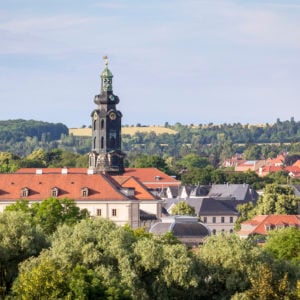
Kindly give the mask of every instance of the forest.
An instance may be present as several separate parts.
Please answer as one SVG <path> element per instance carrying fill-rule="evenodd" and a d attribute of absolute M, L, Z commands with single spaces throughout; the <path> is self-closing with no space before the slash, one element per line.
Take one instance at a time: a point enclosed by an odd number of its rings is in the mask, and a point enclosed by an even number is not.
<path fill-rule="evenodd" d="M 175 130 L 178 134 L 158 134 L 154 131 L 149 133 L 144 133 L 138 132 L 133 135 L 122 135 L 122 149 L 127 153 L 140 153 L 152 155 L 156 154 L 163 156 L 181 157 L 189 153 L 196 153 L 199 155 L 208 157 L 214 165 L 218 165 L 224 159 L 230 157 L 236 152 L 240 153 L 250 148 L 248 155 L 249 159 L 264 157 L 273 157 L 282 151 L 287 151 L 300 152 L 300 123 L 291 118 L 290 120 L 284 121 L 277 120 L 275 124 L 253 125 L 243 125 L 239 123 L 215 125 L 211 123 L 206 125 L 198 124 L 183 125 L 179 123 L 172 125 L 165 123 L 165 127 Z M 6 121 L 0 121 L 0 152 L 10 152 L 16 155 L 23 157 L 38 149 L 51 150 L 58 148 L 64 150 L 81 154 L 89 153 L 91 146 L 91 139 L 88 137 L 80 137 L 69 135 L 67 126 L 60 123 L 56 124 L 30 120 L 10 120 Z"/>
<path fill-rule="evenodd" d="M 221 234 L 208 237 L 203 245 L 193 248 L 188 248 L 182 244 L 172 235 L 154 236 L 141 229 L 133 230 L 126 226 L 120 227 L 111 222 L 100 217 L 90 219 L 86 211 L 79 210 L 72 200 L 50 198 L 29 207 L 28 201 L 22 200 L 9 206 L 0 215 L 0 298 L 5 299 L 21 299 L 25 300 L 40 299 L 154 299 L 254 299 L 299 299 L 300 293 L 299 281 L 300 269 L 300 231 L 295 228 L 284 228 L 269 235 L 264 246 L 258 245 L 254 239 L 240 239 L 237 235 Z"/>

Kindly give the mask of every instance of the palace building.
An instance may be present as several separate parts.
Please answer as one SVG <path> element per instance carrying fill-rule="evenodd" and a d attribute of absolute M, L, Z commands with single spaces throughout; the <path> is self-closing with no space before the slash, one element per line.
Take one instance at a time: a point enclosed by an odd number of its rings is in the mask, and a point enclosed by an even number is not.
<path fill-rule="evenodd" d="M 155 168 L 128 168 L 124 168 L 125 153 L 121 150 L 121 125 L 122 113 L 116 109 L 120 99 L 113 92 L 113 76 L 108 67 L 108 60 L 105 56 L 105 68 L 101 75 L 101 83 L 100 94 L 95 96 L 94 103 L 98 106 L 91 112 L 92 126 L 92 144 L 89 156 L 89 166 L 85 168 L 45 168 L 39 169 L 23 168 L 12 174 L 0 174 L 0 211 L 3 211 L 5 207 L 21 199 L 27 200 L 31 203 L 40 202 L 50 197 L 73 199 L 78 207 L 82 209 L 87 209 L 92 217 L 101 217 L 109 219 L 120 225 L 128 224 L 133 228 L 142 227 L 148 227 L 159 220 L 161 216 L 161 200 L 156 195 L 155 191 L 172 186 L 179 186 L 180 182 Z"/>

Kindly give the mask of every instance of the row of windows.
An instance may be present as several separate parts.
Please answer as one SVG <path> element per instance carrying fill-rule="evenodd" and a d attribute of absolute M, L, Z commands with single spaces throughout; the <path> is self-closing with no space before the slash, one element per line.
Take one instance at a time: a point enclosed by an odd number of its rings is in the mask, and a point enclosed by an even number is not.
<path fill-rule="evenodd" d="M 216 235 L 216 231 L 217 233 L 216 229 L 213 229 L 212 232 L 213 235 Z M 233 233 L 233 229 L 229 229 L 231 230 L 228 232 Z M 225 232 L 224 228 L 223 230 L 222 228 L 221 232 Z"/>
<path fill-rule="evenodd" d="M 113 216 L 117 216 L 117 209 L 112 209 L 111 212 L 112 217 Z M 102 216 L 102 210 L 101 209 L 97 209 L 96 214 L 98 216 Z"/>
<path fill-rule="evenodd" d="M 217 223 L 217 217 L 212 217 L 211 222 L 213 223 Z M 203 217 L 203 223 L 207 223 L 208 221 L 208 217 Z M 225 223 L 225 217 L 222 216 L 220 222 L 221 223 Z M 234 221 L 233 217 L 229 217 L 229 223 L 233 223 Z"/>
<path fill-rule="evenodd" d="M 23 188 L 21 191 L 21 197 L 28 197 L 30 194 L 30 189 L 28 188 Z M 57 197 L 59 194 L 59 189 L 55 187 L 53 188 L 52 188 L 50 192 L 50 196 L 55 197 Z M 89 189 L 87 188 L 82 188 L 81 191 L 81 196 L 83 197 L 87 197 L 89 194 Z"/>
<path fill-rule="evenodd" d="M 94 125 L 93 126 L 94 128 L 92 129 L 96 130 L 97 121 L 95 119 L 94 121 Z M 104 120 L 101 120 L 101 129 L 104 129 Z"/>

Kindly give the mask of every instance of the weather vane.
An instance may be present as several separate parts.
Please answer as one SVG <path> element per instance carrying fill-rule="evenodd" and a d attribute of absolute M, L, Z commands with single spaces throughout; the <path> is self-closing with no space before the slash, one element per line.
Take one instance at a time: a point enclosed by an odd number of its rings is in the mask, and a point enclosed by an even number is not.
<path fill-rule="evenodd" d="M 104 58 L 103 59 L 106 66 L 108 65 L 108 56 L 106 55 L 102 57 Z"/>

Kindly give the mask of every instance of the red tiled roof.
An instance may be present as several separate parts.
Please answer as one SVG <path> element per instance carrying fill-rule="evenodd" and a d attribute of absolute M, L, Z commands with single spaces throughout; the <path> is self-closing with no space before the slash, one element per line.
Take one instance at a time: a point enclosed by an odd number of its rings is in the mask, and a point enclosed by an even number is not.
<path fill-rule="evenodd" d="M 70 174 L 85 174 L 89 171 L 88 170 L 87 168 L 20 168 L 14 173 L 34 173 L 34 175 L 37 171 L 41 170 L 42 174 L 52 174 L 50 173 L 57 174 L 61 174 L 62 172 L 62 170 L 67 170 L 67 173 Z"/>
<path fill-rule="evenodd" d="M 299 167 L 292 165 L 293 166 L 289 166 L 285 167 L 285 170 L 289 172 L 291 172 L 295 174 L 300 173 L 300 167 Z"/>
<path fill-rule="evenodd" d="M 131 176 L 133 176 L 140 181 L 148 188 L 160 188 L 170 186 L 179 186 L 181 182 L 170 176 L 161 171 L 156 168 L 126 168 L 125 171 L 124 175 Z"/>
<path fill-rule="evenodd" d="M 160 175 L 159 182 L 167 183 L 170 179 L 171 184 L 176 184 L 179 182 L 173 178 L 154 168 L 140 169 L 128 169 L 124 175 L 116 176 L 112 176 L 100 174 L 88 174 L 88 168 L 44 168 L 40 169 L 32 168 L 23 168 L 12 174 L 0 174 L 0 200 L 5 200 L 10 201 L 21 199 L 21 195 L 22 189 L 27 188 L 30 193 L 24 198 L 31 201 L 40 201 L 50 197 L 52 188 L 57 188 L 59 192 L 57 198 L 66 198 L 78 200 L 116 200 L 116 201 L 133 199 L 142 200 L 156 200 L 156 197 L 149 192 L 146 186 L 137 178 L 128 174 L 136 174 L 143 180 L 149 180 L 152 174 Z M 121 188 L 130 188 L 134 189 L 134 197 L 121 193 Z M 82 190 L 88 188 L 88 196 L 83 197 Z M 150 183 L 151 187 L 156 186 Z"/>
<path fill-rule="evenodd" d="M 298 160 L 291 166 L 300 168 L 300 160 Z"/>
<path fill-rule="evenodd" d="M 239 230 L 239 235 L 243 235 L 258 234 L 267 235 L 266 226 L 286 226 L 296 226 L 300 227 L 300 216 L 298 215 L 259 215 L 248 221 L 242 222 L 242 227 L 240 231 Z"/>
<path fill-rule="evenodd" d="M 134 177 L 130 176 L 113 176 L 111 177 L 123 187 L 126 188 L 134 188 L 135 190 L 135 197 L 139 200 L 156 200 L 156 198 L 149 192 L 148 191 L 146 186 L 145 186 L 139 181 Z"/>
<path fill-rule="evenodd" d="M 283 164 L 284 160 L 285 162 L 285 157 L 281 154 L 279 155 L 275 158 L 271 159 L 272 158 L 267 159 L 267 161 L 266 161 L 268 165 L 274 165 Z"/>
<path fill-rule="evenodd" d="M 126 168 L 123 176 L 134 176 L 137 180 L 141 182 L 148 188 L 158 188 L 170 186 L 176 186 L 180 185 L 180 181 L 177 180 L 171 176 L 168 175 L 161 171 L 156 168 Z M 37 170 L 41 170 L 43 174 L 53 173 L 54 174 L 61 174 L 63 169 L 67 170 L 68 174 L 87 174 L 89 168 L 22 168 L 18 170 L 17 169 L 16 173 L 33 173 L 35 174 Z"/>
<path fill-rule="evenodd" d="M 90 200 L 127 200 L 128 198 L 119 191 L 117 186 L 113 185 L 104 175 L 98 174 L 91 175 L 83 174 L 21 174 L 0 174 L 0 200 L 16 200 L 21 198 L 21 191 L 24 187 L 29 189 L 29 195 L 25 198 L 29 200 L 42 200 L 51 197 L 51 189 L 58 188 L 59 193 L 57 198 L 67 198 L 79 200 L 89 199 Z M 82 188 L 88 188 L 88 197 L 82 197 Z"/>

